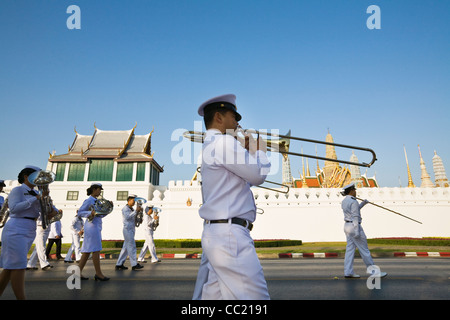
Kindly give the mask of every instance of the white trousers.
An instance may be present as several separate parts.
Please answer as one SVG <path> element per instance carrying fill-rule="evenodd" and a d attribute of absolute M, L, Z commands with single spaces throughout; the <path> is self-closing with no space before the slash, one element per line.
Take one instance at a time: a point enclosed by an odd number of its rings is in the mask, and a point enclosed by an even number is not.
<path fill-rule="evenodd" d="M 345 223 L 344 227 L 344 231 L 346 235 L 347 241 L 344 263 L 344 275 L 347 276 L 354 274 L 353 265 L 354 257 L 356 248 L 358 248 L 360 255 L 367 267 L 368 267 L 374 264 L 372 257 L 368 248 L 367 239 L 363 229 L 361 225 L 358 225 L 359 231 L 359 237 L 355 238 L 355 232 L 354 227 L 352 223 Z"/>
<path fill-rule="evenodd" d="M 128 229 L 124 228 L 123 230 L 124 240 L 123 246 L 118 258 L 116 265 L 123 265 L 128 255 L 130 260 L 130 264 L 133 268 L 137 263 L 137 253 L 135 239 L 135 230 Z"/>
<path fill-rule="evenodd" d="M 40 267 L 42 268 L 49 265 L 45 251 L 46 249 L 46 244 L 50 231 L 50 227 L 43 229 L 41 225 L 37 225 L 36 230 L 35 247 L 27 263 L 27 268 L 34 268 L 36 265 L 38 259 L 39 259 Z"/>
<path fill-rule="evenodd" d="M 72 260 L 71 256 L 74 251 L 75 253 L 75 260 L 78 261 L 81 259 L 81 255 L 80 238 L 81 238 L 79 234 L 77 233 L 73 233 L 72 231 L 72 244 L 67 253 L 65 259 L 65 261 L 72 261 Z"/>
<path fill-rule="evenodd" d="M 144 258 L 147 251 L 151 252 L 150 253 L 151 258 L 151 262 L 157 262 L 158 260 L 156 253 L 156 250 L 153 238 L 153 230 L 145 230 L 145 241 L 138 258 L 138 262 L 140 262 L 144 261 Z"/>
<path fill-rule="evenodd" d="M 201 299 L 206 300 L 266 300 L 270 299 L 262 268 L 254 247 L 253 239 L 251 238 L 249 230 L 239 225 L 228 223 L 218 223 L 214 224 L 205 224 L 202 236 L 202 263 L 200 267 L 193 299 L 200 299 L 200 294 L 198 288 L 201 288 Z"/>

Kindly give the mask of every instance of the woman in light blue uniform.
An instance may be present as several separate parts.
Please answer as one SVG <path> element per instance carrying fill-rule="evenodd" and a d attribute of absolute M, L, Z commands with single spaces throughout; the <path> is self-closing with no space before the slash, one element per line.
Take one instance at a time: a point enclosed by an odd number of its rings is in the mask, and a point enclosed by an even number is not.
<path fill-rule="evenodd" d="M 79 263 L 80 271 L 81 273 L 82 271 L 91 253 L 92 253 L 92 258 L 95 270 L 94 280 L 106 281 L 111 279 L 103 275 L 100 266 L 100 252 L 102 249 L 102 239 L 101 235 L 102 225 L 102 216 L 96 216 L 90 221 L 86 220 L 84 227 L 84 239 L 81 250 L 82 255 Z M 87 195 L 89 196 L 78 210 L 78 216 L 85 218 L 94 215 L 95 211 L 91 209 L 103 189 L 101 183 L 93 183 L 87 190 Z M 89 279 L 81 276 L 82 281 Z"/>
<path fill-rule="evenodd" d="M 18 174 L 18 180 L 21 185 L 13 188 L 8 198 L 10 213 L 9 219 L 3 229 L 1 239 L 2 245 L 0 257 L 0 266 L 3 270 L 0 275 L 0 296 L 3 292 L 10 280 L 11 286 L 16 297 L 19 300 L 25 299 L 25 270 L 27 266 L 27 255 L 36 236 L 36 221 L 39 216 L 41 210 L 38 191 L 32 189 L 36 186 L 29 182 L 28 176 L 36 171 L 40 171 L 39 167 L 27 166 Z"/>

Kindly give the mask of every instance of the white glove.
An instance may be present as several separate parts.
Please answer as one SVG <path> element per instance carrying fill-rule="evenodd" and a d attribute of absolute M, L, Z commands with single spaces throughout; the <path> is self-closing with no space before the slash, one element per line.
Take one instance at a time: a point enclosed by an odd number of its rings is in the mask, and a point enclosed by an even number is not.
<path fill-rule="evenodd" d="M 354 238 L 356 238 L 356 239 L 360 237 L 359 228 L 359 223 L 356 221 L 353 222 L 354 230 Z"/>
<path fill-rule="evenodd" d="M 359 206 L 360 208 L 360 209 L 366 205 L 366 204 L 370 202 L 366 199 L 362 201 Z"/>

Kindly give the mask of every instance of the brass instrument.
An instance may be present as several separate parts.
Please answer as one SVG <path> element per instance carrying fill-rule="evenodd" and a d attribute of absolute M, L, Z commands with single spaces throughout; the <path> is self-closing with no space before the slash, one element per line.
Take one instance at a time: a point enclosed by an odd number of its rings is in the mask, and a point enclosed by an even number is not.
<path fill-rule="evenodd" d="M 150 209 L 153 211 L 154 216 L 154 220 L 152 226 L 152 230 L 155 231 L 159 225 L 159 213 L 163 210 L 157 207 L 148 207 L 146 208 L 146 212 L 147 214 Z"/>
<path fill-rule="evenodd" d="M 9 217 L 10 212 L 8 202 L 8 197 L 4 202 L 0 210 L 0 228 L 3 228 L 7 221 Z"/>
<path fill-rule="evenodd" d="M 54 223 L 52 222 L 60 221 L 62 218 L 63 214 L 62 210 L 58 210 L 56 215 L 55 215 L 50 219 L 49 224 Z"/>
<path fill-rule="evenodd" d="M 137 227 L 141 226 L 140 225 L 143 221 L 143 210 L 142 205 L 146 203 L 148 201 L 145 199 L 140 197 L 136 197 L 135 200 L 137 206 L 136 209 L 137 213 L 135 217 L 135 226 Z"/>
<path fill-rule="evenodd" d="M 91 223 L 95 217 L 103 217 L 109 214 L 113 211 L 114 207 L 113 206 L 113 202 L 110 201 L 100 197 L 95 201 L 95 203 L 89 208 L 94 211 L 94 214 L 89 215 L 87 219 Z"/>
<path fill-rule="evenodd" d="M 30 183 L 38 187 L 40 198 L 39 198 L 41 209 L 40 213 L 42 224 L 42 228 L 45 229 L 49 226 L 50 222 L 50 215 L 53 211 L 53 203 L 51 197 L 49 196 L 49 192 L 48 185 L 53 182 L 54 182 L 55 178 L 55 174 L 50 171 L 42 170 L 40 171 L 36 171 L 29 175 L 28 180 Z"/>
<path fill-rule="evenodd" d="M 263 132 L 251 129 L 245 129 L 238 128 L 235 132 L 245 134 L 256 134 L 259 136 L 264 135 L 279 139 L 264 139 L 267 144 L 267 150 L 271 152 L 277 152 L 286 155 L 291 155 L 310 158 L 353 165 L 366 167 L 370 167 L 377 160 L 375 152 L 371 149 L 367 148 L 322 141 L 291 136 L 290 132 L 285 135 Z M 321 144 L 330 145 L 337 147 L 359 150 L 371 153 L 372 155 L 372 159 L 369 163 L 361 162 L 363 163 L 323 157 L 315 155 L 311 155 L 289 151 L 290 140 L 295 140 Z M 193 142 L 198 142 L 203 143 L 204 141 L 205 133 L 197 131 L 186 131 L 182 135 Z"/>

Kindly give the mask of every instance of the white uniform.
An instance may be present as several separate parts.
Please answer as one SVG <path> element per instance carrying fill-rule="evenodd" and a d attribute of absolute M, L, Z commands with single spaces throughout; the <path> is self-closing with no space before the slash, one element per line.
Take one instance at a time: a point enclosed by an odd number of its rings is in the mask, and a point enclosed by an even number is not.
<path fill-rule="evenodd" d="M 88 253 L 100 251 L 102 250 L 102 238 L 101 234 L 102 226 L 102 220 L 103 216 L 95 216 L 91 222 L 86 220 L 84 227 L 84 239 L 81 250 L 82 253 Z M 78 216 L 86 218 L 91 215 L 91 211 L 90 207 L 95 204 L 96 198 L 91 196 L 85 200 L 81 206 L 78 211 Z"/>
<path fill-rule="evenodd" d="M 0 259 L 0 268 L 7 269 L 25 269 L 27 265 L 27 255 L 36 236 L 36 221 L 39 216 L 40 208 L 39 200 L 33 195 L 29 193 L 32 189 L 25 184 L 14 188 L 9 195 L 9 199 L 10 217 L 3 229 L 1 238 L 2 244 Z M 38 192 L 33 190 L 36 194 Z"/>
<path fill-rule="evenodd" d="M 256 209 L 253 194 L 249 186 L 263 183 L 270 168 L 270 164 L 265 153 L 259 150 L 253 156 L 230 135 L 223 135 L 216 129 L 207 130 L 202 152 L 202 190 L 204 201 L 198 213 L 205 221 L 202 237 L 202 266 L 199 270 L 197 281 L 207 283 L 196 283 L 196 288 L 202 287 L 201 298 L 206 300 L 211 299 L 252 299 L 256 300 L 269 299 L 268 289 L 260 262 L 257 256 L 248 226 L 256 219 Z M 243 219 L 245 226 L 240 225 L 232 222 L 233 217 Z M 210 223 L 221 219 L 227 223 Z M 194 299 L 201 297 L 195 289 Z"/>
<path fill-rule="evenodd" d="M 81 237 L 79 233 L 83 229 L 84 225 L 82 218 L 78 216 L 75 216 L 71 223 L 71 228 L 72 244 L 67 253 L 65 259 L 65 261 L 72 261 L 71 257 L 73 252 L 75 252 L 75 260 L 78 261 L 81 259 L 80 241 Z"/>
<path fill-rule="evenodd" d="M 362 217 L 361 219 L 360 209 L 368 202 L 364 201 L 359 204 L 357 200 L 353 196 L 347 195 L 342 202 L 341 206 L 343 210 L 345 223 L 344 226 L 344 231 L 346 235 L 347 241 L 344 264 L 344 276 L 350 276 L 354 274 L 353 265 L 354 256 L 356 248 L 358 248 L 360 255 L 367 267 L 373 265 L 374 263 L 367 245 L 367 238 L 361 225 Z"/>
<path fill-rule="evenodd" d="M 45 251 L 46 249 L 46 244 L 49 234 L 50 230 L 49 226 L 45 229 L 42 228 L 42 222 L 40 216 L 37 221 L 37 225 L 36 236 L 34 243 L 35 243 L 35 247 L 29 259 L 27 264 L 27 268 L 34 268 L 36 265 L 38 259 L 39 259 L 40 267 L 43 268 L 49 265 Z"/>
<path fill-rule="evenodd" d="M 127 205 L 122 209 L 123 225 L 123 229 L 124 241 L 123 246 L 118 258 L 116 265 L 119 266 L 123 265 L 128 255 L 130 259 L 130 263 L 133 268 L 137 263 L 137 254 L 135 238 L 135 217 L 137 213 L 134 209 Z"/>
<path fill-rule="evenodd" d="M 147 249 L 150 253 L 151 258 L 151 262 L 158 262 L 158 259 L 156 254 L 156 250 L 153 238 L 153 225 L 155 220 L 151 215 L 149 216 L 148 214 L 144 214 L 144 218 L 143 223 L 144 227 L 145 241 L 138 258 L 138 262 L 143 262 Z"/>

